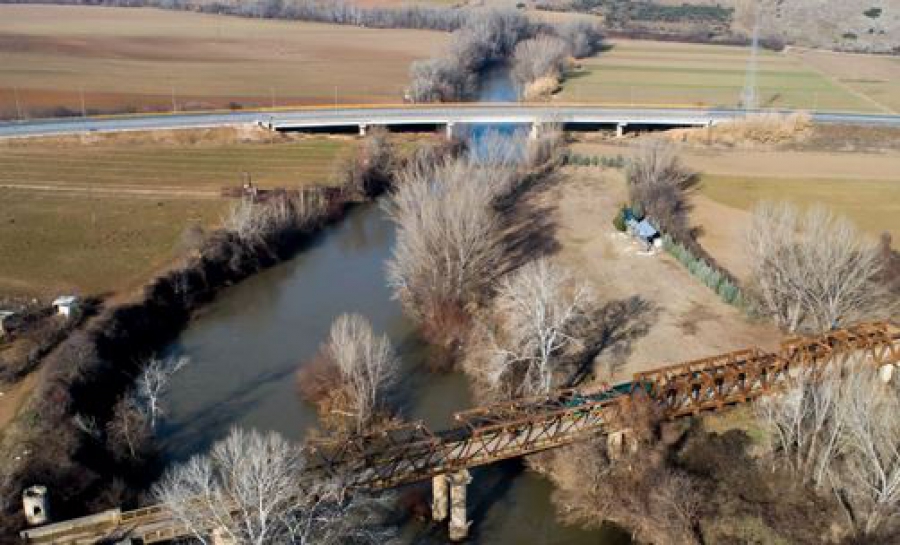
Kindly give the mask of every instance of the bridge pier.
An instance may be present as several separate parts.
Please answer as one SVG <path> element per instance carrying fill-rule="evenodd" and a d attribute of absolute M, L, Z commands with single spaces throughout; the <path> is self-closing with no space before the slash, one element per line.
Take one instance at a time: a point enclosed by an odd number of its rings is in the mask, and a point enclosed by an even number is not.
<path fill-rule="evenodd" d="M 540 135 L 540 123 L 534 122 L 531 126 L 529 134 L 529 140 L 537 140 Z"/>
<path fill-rule="evenodd" d="M 892 381 L 895 369 L 893 364 L 884 364 L 879 369 L 879 376 L 883 383 L 887 384 Z"/>
<path fill-rule="evenodd" d="M 359 127 L 359 136 L 363 137 L 366 136 L 367 132 L 367 125 L 365 124 L 360 124 Z"/>
<path fill-rule="evenodd" d="M 467 520 L 466 491 L 466 487 L 473 480 L 468 470 L 463 469 L 449 476 L 450 490 L 450 499 L 451 507 L 449 529 L 449 537 L 451 541 L 461 541 L 467 538 L 469 529 L 471 522 Z"/>
<path fill-rule="evenodd" d="M 449 515 L 449 480 L 447 474 L 441 474 L 432 477 L 432 520 L 440 522 L 446 520 Z"/>
<path fill-rule="evenodd" d="M 625 130 L 627 126 L 627 123 L 618 123 L 616 127 L 616 138 L 620 138 L 624 137 L 625 133 Z"/>
<path fill-rule="evenodd" d="M 446 123 L 445 132 L 446 130 L 445 135 L 447 140 L 452 140 L 454 137 L 454 133 L 455 123 L 451 122 Z"/>

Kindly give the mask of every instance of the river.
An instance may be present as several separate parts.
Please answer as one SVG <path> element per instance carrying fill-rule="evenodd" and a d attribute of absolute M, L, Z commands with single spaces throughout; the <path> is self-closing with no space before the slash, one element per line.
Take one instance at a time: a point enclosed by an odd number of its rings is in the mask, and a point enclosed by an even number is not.
<path fill-rule="evenodd" d="M 295 382 L 296 369 L 314 355 L 336 317 L 345 312 L 357 312 L 369 319 L 376 331 L 387 333 L 403 362 L 403 416 L 409 420 L 421 420 L 434 431 L 451 425 L 452 412 L 472 406 L 465 376 L 460 373 L 433 373 L 427 370 L 428 349 L 418 337 L 385 283 L 385 267 L 394 239 L 394 227 L 375 204 L 354 208 L 342 222 L 325 230 L 312 244 L 292 259 L 225 290 L 194 319 L 167 351 L 189 357 L 191 363 L 176 375 L 165 401 L 166 417 L 159 431 L 166 459 L 175 462 L 207 449 L 211 443 L 225 436 L 232 425 L 277 431 L 290 438 L 299 439 L 317 422 L 315 409 L 298 398 Z M 469 515 L 473 522 L 471 542 L 490 544 L 616 545 L 628 541 L 611 529 L 588 531 L 559 524 L 550 500 L 551 484 L 534 473 L 523 471 L 518 460 L 475 469 L 469 493 Z M 413 521 L 400 529 L 403 543 L 443 543 L 446 538 L 446 526 Z"/>

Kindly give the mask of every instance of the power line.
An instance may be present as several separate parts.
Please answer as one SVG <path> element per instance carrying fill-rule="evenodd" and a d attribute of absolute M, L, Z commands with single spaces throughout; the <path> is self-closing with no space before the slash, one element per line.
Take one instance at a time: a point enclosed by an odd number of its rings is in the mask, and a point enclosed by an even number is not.
<path fill-rule="evenodd" d="M 758 109 L 758 103 L 757 80 L 760 19 L 758 4 L 755 13 L 755 19 L 752 37 L 750 55 L 748 62 L 745 80 L 745 84 L 741 94 L 741 104 L 744 109 L 748 111 Z"/>

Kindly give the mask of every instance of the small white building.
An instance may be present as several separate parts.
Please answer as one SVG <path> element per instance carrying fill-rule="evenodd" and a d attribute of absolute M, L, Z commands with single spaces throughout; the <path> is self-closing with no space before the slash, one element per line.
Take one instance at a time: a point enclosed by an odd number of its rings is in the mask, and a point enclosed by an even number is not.
<path fill-rule="evenodd" d="M 4 310 L 0 310 L 0 338 L 6 335 L 10 332 L 7 325 L 6 325 L 11 318 L 15 316 L 16 313 L 13 311 Z"/>
<path fill-rule="evenodd" d="M 70 318 L 75 314 L 79 307 L 79 297 L 72 295 L 68 295 L 64 296 L 60 296 L 53 301 L 52 305 L 57 314 Z"/>

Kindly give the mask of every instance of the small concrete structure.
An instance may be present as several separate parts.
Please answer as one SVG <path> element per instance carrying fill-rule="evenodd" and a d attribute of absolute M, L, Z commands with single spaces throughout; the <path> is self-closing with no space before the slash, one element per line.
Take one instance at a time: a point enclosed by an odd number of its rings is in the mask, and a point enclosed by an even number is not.
<path fill-rule="evenodd" d="M 68 295 L 66 296 L 60 296 L 53 301 L 52 306 L 57 313 L 57 314 L 70 318 L 78 311 L 80 301 L 78 297 L 73 295 Z"/>
<path fill-rule="evenodd" d="M 454 131 L 455 123 L 449 121 L 446 125 L 446 138 L 451 141 L 454 137 Z"/>
<path fill-rule="evenodd" d="M 879 369 L 879 375 L 881 380 L 886 384 L 891 382 L 892 380 L 895 369 L 893 364 L 884 364 Z"/>
<path fill-rule="evenodd" d="M 433 477 L 432 482 L 432 520 L 439 522 L 446 520 L 449 515 L 449 481 L 446 474 L 441 474 Z"/>
<path fill-rule="evenodd" d="M 8 325 L 11 320 L 16 314 L 14 311 L 0 310 L 0 338 L 10 333 L 10 326 Z"/>
<path fill-rule="evenodd" d="M 531 124 L 531 128 L 529 134 L 529 138 L 532 140 L 537 140 L 540 136 L 541 127 L 539 122 L 535 122 Z"/>
<path fill-rule="evenodd" d="M 623 138 L 625 134 L 625 130 L 627 126 L 627 123 L 618 123 L 616 126 L 616 138 Z"/>
<path fill-rule="evenodd" d="M 22 495 L 23 509 L 25 513 L 27 522 L 29 526 L 36 526 L 45 524 L 50 521 L 48 490 L 44 485 L 34 485 L 24 490 Z"/>
<path fill-rule="evenodd" d="M 359 135 L 363 137 L 366 136 L 367 132 L 367 125 L 363 124 L 359 124 Z"/>
<path fill-rule="evenodd" d="M 449 476 L 451 510 L 449 528 L 449 537 L 451 541 L 461 541 L 467 538 L 471 523 L 467 518 L 467 503 L 466 499 L 467 485 L 473 480 L 468 470 L 463 469 Z"/>

